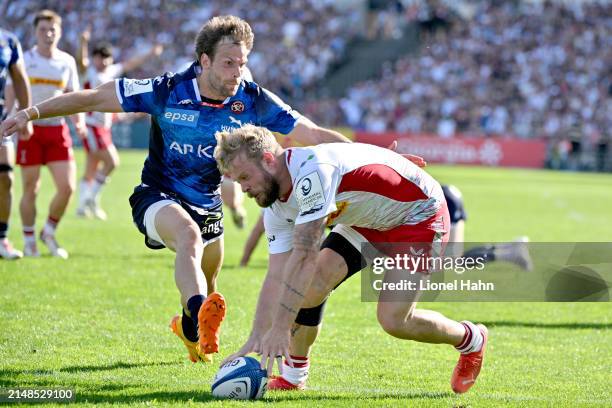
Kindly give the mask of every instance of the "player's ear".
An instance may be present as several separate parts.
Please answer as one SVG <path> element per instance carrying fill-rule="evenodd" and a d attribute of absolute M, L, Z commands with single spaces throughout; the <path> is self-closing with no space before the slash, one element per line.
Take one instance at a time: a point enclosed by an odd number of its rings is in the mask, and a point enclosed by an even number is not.
<path fill-rule="evenodd" d="M 267 152 L 263 152 L 262 159 L 262 164 L 264 168 L 265 169 L 270 172 L 275 169 L 276 165 L 276 159 L 275 155 L 271 152 L 265 151 Z"/>
<path fill-rule="evenodd" d="M 212 61 L 209 56 L 205 53 L 202 53 L 202 54 L 199 61 L 201 67 L 208 69 L 212 65 Z"/>

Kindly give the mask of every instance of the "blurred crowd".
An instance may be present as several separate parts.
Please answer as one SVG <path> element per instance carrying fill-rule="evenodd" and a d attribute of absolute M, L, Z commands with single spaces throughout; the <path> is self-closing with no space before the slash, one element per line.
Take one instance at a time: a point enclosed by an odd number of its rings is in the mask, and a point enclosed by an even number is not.
<path fill-rule="evenodd" d="M 59 46 L 74 55 L 79 42 L 79 33 L 91 26 L 92 42 L 107 41 L 114 45 L 115 60 L 120 61 L 143 51 L 157 43 L 166 45 L 162 58 L 151 62 L 138 71 L 129 73 L 134 77 L 148 77 L 167 71 L 178 71 L 194 60 L 194 38 L 204 22 L 213 16 L 221 14 L 235 14 L 247 20 L 255 31 L 255 45 L 249 60 L 249 66 L 256 80 L 289 100 L 298 100 L 325 75 L 329 66 L 342 57 L 348 41 L 361 31 L 361 25 L 357 23 L 361 14 L 354 8 L 343 9 L 334 6 L 334 0 L 279 0 L 263 1 L 237 0 L 230 2 L 214 0 L 204 2 L 193 0 L 123 0 L 119 1 L 103 0 L 22 0 L 0 2 L 6 27 L 19 37 L 24 48 L 29 48 L 34 44 L 32 20 L 34 13 L 43 8 L 49 8 L 59 13 L 63 18 L 63 38 Z"/>
<path fill-rule="evenodd" d="M 580 135 L 593 143 L 608 135 L 612 125 L 612 90 L 610 70 L 612 66 L 612 8 L 610 4 L 571 2 L 566 3 L 508 2 L 481 1 L 471 19 L 454 19 L 450 24 L 423 36 L 419 55 L 400 59 L 393 64 L 384 64 L 381 77 L 354 85 L 338 103 L 345 116 L 339 120 L 353 127 L 374 132 L 390 131 L 435 133 L 443 137 L 451 137 L 457 133 L 480 135 L 515 135 L 523 138 L 538 137 L 572 137 Z"/>
<path fill-rule="evenodd" d="M 612 57 L 612 5 L 595 2 L 501 2 L 490 0 L 454 3 L 471 5 L 471 13 L 452 13 L 449 1 L 403 0 L 365 0 L 361 8 L 330 0 L 211 1 L 179 0 L 24 0 L 13 2 L 4 0 L 0 4 L 8 28 L 17 34 L 26 49 L 33 45 L 33 29 L 30 23 L 34 12 L 46 6 L 64 17 L 64 35 L 59 47 L 74 53 L 78 44 L 80 31 L 92 27 L 92 42 L 99 40 L 110 41 L 115 47 L 115 59 L 121 61 L 159 42 L 166 45 L 163 56 L 129 76 L 146 77 L 166 71 L 177 71 L 193 60 L 193 38 L 207 18 L 220 14 L 236 14 L 250 22 L 255 33 L 255 47 L 249 59 L 249 66 L 257 82 L 272 90 L 320 123 L 326 125 L 345 125 L 374 132 L 386 131 L 432 133 L 448 138 L 458 133 L 477 135 L 515 135 L 522 138 L 543 137 L 572 139 L 579 137 L 586 143 L 595 144 L 612 129 L 611 77 Z M 384 64 L 379 77 L 353 86 L 340 100 L 322 97 L 316 87 L 332 65 L 341 60 L 348 43 L 358 35 L 373 40 L 379 37 L 396 37 L 405 22 L 417 22 L 422 28 L 420 53 Z"/>

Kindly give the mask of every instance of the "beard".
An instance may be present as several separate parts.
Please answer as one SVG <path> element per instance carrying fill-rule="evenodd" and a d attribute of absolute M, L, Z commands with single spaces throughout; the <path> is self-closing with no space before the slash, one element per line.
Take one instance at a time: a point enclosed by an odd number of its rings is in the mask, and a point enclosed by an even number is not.
<path fill-rule="evenodd" d="M 221 95 L 223 99 L 234 96 L 235 94 L 234 84 L 230 85 L 227 83 L 223 82 L 221 78 L 215 75 L 211 70 L 208 76 L 208 80 L 211 87 L 220 97 Z"/>
<path fill-rule="evenodd" d="M 263 173 L 264 180 L 262 190 L 255 198 L 257 204 L 261 207 L 268 207 L 274 203 L 280 196 L 280 185 L 273 176 L 262 169 Z"/>

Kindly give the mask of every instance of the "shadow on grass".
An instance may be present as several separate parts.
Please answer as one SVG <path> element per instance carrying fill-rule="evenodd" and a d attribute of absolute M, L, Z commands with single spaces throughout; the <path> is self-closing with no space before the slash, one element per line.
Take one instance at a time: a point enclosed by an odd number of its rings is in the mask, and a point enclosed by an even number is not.
<path fill-rule="evenodd" d="M 483 322 L 479 322 L 489 327 L 520 327 L 531 328 L 554 329 L 612 329 L 612 323 L 552 323 L 530 322 L 502 321 L 485 321 Z"/>
<path fill-rule="evenodd" d="M 10 380 L 13 376 L 26 375 L 36 376 L 47 375 L 52 375 L 63 372 L 68 373 L 95 372 L 122 369 L 126 369 L 155 366 L 164 366 L 181 365 L 181 362 L 168 362 L 151 362 L 135 363 L 117 362 L 105 365 L 96 365 L 68 366 L 50 370 L 48 369 L 31 369 L 27 370 L 9 369 L 0 369 L 0 383 L 5 380 Z"/>
<path fill-rule="evenodd" d="M 350 393 L 336 394 L 320 394 L 312 392 L 300 393 L 277 393 L 267 396 L 263 401 L 274 403 L 279 402 L 307 400 L 311 403 L 318 401 L 362 400 L 401 399 L 443 399 L 452 397 L 454 394 L 446 392 L 445 393 L 417 392 L 405 393 L 388 391 L 386 392 L 360 393 L 351 395 Z M 208 392 L 180 391 L 159 391 L 139 394 L 121 395 L 109 395 L 87 392 L 79 392 L 76 397 L 76 402 L 103 403 L 109 403 L 160 402 L 167 403 L 192 401 L 195 402 L 201 402 L 218 401 Z"/>

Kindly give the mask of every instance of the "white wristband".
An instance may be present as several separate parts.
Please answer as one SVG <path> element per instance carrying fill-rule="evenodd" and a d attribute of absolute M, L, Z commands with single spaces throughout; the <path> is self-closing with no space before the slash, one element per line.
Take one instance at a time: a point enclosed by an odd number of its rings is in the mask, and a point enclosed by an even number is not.
<path fill-rule="evenodd" d="M 34 119 L 39 119 L 40 117 L 40 113 L 39 109 L 35 104 L 33 107 L 32 105 L 32 110 L 33 108 L 36 112 L 36 118 Z"/>
<path fill-rule="evenodd" d="M 32 120 L 31 119 L 29 114 L 27 110 L 28 108 L 24 109 L 20 112 L 23 112 L 26 116 L 28 121 Z"/>

